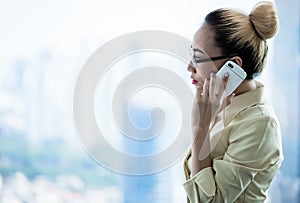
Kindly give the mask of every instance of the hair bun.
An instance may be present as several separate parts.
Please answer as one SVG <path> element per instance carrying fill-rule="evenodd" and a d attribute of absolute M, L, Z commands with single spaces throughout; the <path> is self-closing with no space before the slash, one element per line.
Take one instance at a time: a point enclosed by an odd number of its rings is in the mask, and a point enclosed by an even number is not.
<path fill-rule="evenodd" d="M 258 36 L 264 40 L 272 38 L 276 33 L 278 29 L 278 21 L 276 11 L 276 9 L 273 3 L 264 1 L 257 4 L 256 4 L 249 16 L 249 18 Z"/>

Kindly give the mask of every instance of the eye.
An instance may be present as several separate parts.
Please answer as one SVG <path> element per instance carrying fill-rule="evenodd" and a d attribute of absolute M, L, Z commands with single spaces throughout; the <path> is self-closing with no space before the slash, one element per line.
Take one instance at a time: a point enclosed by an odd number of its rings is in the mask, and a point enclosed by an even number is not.
<path fill-rule="evenodd" d="M 195 51 L 193 55 L 195 56 L 193 57 L 200 58 L 200 59 L 206 56 L 205 55 L 205 54 L 202 53 L 198 51 Z"/>
<path fill-rule="evenodd" d="M 202 60 L 200 59 L 204 58 L 199 55 L 195 55 L 195 53 L 193 57 L 197 60 Z"/>

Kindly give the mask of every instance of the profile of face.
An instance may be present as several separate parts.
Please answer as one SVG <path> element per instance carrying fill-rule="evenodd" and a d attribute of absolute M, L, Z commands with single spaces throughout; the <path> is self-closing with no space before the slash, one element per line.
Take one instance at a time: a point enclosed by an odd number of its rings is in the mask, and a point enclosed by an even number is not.
<path fill-rule="evenodd" d="M 194 34 L 192 48 L 191 50 L 195 62 L 198 60 L 203 62 L 198 63 L 192 62 L 188 65 L 187 70 L 191 73 L 192 83 L 195 85 L 202 87 L 204 83 L 205 78 L 208 78 L 211 72 L 217 72 L 221 68 L 224 63 L 230 59 L 230 57 L 217 60 L 208 60 L 213 58 L 222 56 L 220 48 L 216 46 L 214 40 L 213 36 L 213 32 L 207 24 L 203 24 L 198 31 Z"/>

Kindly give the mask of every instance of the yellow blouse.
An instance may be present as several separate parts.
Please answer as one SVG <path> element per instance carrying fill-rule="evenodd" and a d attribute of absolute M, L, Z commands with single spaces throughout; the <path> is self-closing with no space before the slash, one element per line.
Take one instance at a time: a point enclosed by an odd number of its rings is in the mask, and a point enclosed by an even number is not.
<path fill-rule="evenodd" d="M 185 175 L 187 180 L 183 185 L 190 203 L 218 202 L 223 203 L 244 202 L 264 202 L 266 198 L 266 192 L 276 172 L 280 166 L 283 159 L 280 128 L 277 119 L 273 112 L 271 105 L 266 102 L 263 97 L 263 87 L 240 95 L 233 98 L 232 103 L 220 114 L 223 118 L 217 120 L 211 131 L 210 139 L 211 141 L 211 149 L 212 167 L 208 167 L 200 171 L 192 177 L 190 177 L 191 161 L 191 152 L 187 154 L 184 164 Z"/>

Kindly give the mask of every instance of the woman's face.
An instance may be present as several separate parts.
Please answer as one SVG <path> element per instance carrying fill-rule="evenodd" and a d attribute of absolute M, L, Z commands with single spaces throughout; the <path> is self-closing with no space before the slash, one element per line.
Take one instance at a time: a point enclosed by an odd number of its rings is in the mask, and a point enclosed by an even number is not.
<path fill-rule="evenodd" d="M 222 54 L 220 48 L 216 47 L 214 41 L 213 37 L 213 33 L 207 24 L 203 24 L 199 30 L 195 33 L 193 40 L 193 46 L 192 44 L 193 49 L 197 49 L 193 53 L 195 59 L 204 59 L 221 56 Z M 192 83 L 198 86 L 202 87 L 205 79 L 209 77 L 211 72 L 217 72 L 220 68 L 228 59 L 221 59 L 223 60 L 210 61 L 206 62 L 198 63 L 193 66 L 192 63 L 189 64 L 187 70 L 192 73 L 191 74 L 191 78 L 193 79 Z"/>

